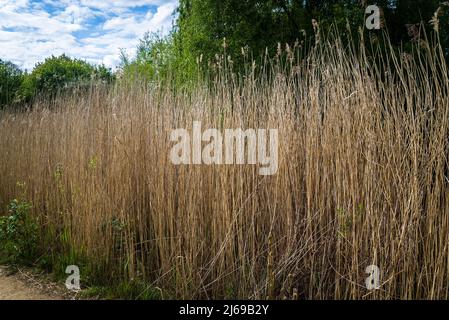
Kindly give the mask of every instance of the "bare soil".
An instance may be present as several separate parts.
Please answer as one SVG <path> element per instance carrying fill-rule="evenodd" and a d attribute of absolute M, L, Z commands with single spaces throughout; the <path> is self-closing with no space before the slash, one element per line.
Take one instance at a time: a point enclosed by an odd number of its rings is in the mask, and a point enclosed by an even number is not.
<path fill-rule="evenodd" d="M 26 271 L 16 270 L 14 272 L 6 267 L 0 266 L 0 300 L 58 300 L 65 299 L 61 294 L 56 286 L 56 285 L 39 280 L 33 275 Z"/>

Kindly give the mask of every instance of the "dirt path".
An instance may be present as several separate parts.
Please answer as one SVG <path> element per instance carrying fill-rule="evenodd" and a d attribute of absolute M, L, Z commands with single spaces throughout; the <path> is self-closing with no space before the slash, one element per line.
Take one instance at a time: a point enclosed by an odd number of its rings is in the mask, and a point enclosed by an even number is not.
<path fill-rule="evenodd" d="M 62 299 L 61 297 L 47 293 L 44 289 L 43 286 L 38 283 L 33 283 L 33 279 L 26 280 L 23 276 L 16 274 L 12 274 L 4 267 L 0 266 L 0 300 L 58 300 Z"/>

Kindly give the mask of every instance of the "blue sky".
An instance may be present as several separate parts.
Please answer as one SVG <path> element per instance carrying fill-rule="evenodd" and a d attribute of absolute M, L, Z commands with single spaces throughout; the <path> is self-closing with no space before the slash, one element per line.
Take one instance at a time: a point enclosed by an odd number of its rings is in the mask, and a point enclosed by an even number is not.
<path fill-rule="evenodd" d="M 11 61 L 24 69 L 31 70 L 35 64 L 49 56 L 65 53 L 73 57 L 80 58 L 92 63 L 103 63 L 107 66 L 114 68 L 119 61 L 120 50 L 124 49 L 129 55 L 133 54 L 138 41 L 146 31 L 166 33 L 171 29 L 178 0 L 0 0 L 0 59 Z"/>

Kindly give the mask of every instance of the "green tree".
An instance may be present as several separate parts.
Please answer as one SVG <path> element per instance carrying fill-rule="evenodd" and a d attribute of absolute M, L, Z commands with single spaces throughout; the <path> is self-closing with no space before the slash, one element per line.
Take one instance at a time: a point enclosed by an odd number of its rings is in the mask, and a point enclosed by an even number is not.
<path fill-rule="evenodd" d="M 168 77 L 172 66 L 175 62 L 174 45 L 172 35 L 164 37 L 157 33 L 153 33 L 147 32 L 138 44 L 135 57 L 131 58 L 128 57 L 125 52 L 122 52 L 121 61 L 121 66 L 122 77 L 125 79 L 131 79 L 137 77 L 144 78 L 148 80 L 162 80 Z"/>
<path fill-rule="evenodd" d="M 236 70 L 240 70 L 245 64 L 246 59 L 258 59 L 268 53 L 271 57 L 277 53 L 278 44 L 294 46 L 298 44 L 305 49 L 321 33 L 327 39 L 326 34 L 338 30 L 344 44 L 354 43 L 355 48 L 361 47 L 359 33 L 363 31 L 365 42 L 374 44 L 374 52 L 369 52 L 370 45 L 367 46 L 367 54 L 378 55 L 377 44 L 384 48 L 389 46 L 384 41 L 383 32 L 386 30 L 394 47 L 410 50 L 415 36 L 410 33 L 413 26 L 426 26 L 429 37 L 432 28 L 429 23 L 441 2 L 436 0 L 280 0 L 180 0 L 177 21 L 171 34 L 167 37 L 147 33 L 138 45 L 136 57 L 130 59 L 124 55 L 122 61 L 122 71 L 126 79 L 137 76 L 152 80 L 158 80 L 175 77 L 181 83 L 195 78 L 211 68 L 205 68 L 209 62 L 215 62 L 217 54 L 221 57 L 225 55 L 230 57 Z M 365 8 L 372 4 L 378 5 L 381 9 L 382 30 L 368 30 L 365 26 L 366 15 Z M 449 57 L 448 10 L 441 10 L 439 17 L 439 35 L 445 51 Z M 423 36 L 422 29 L 418 28 Z"/>
<path fill-rule="evenodd" d="M 305 19 L 304 0 L 272 0 L 268 1 L 250 0 L 225 0 L 221 1 L 209 0 L 181 0 L 178 11 L 177 30 L 177 44 L 180 51 L 188 56 L 188 61 L 194 61 L 201 56 L 207 60 L 211 60 L 216 53 L 223 51 L 225 44 L 227 54 L 238 60 L 242 48 L 247 47 L 254 53 L 263 53 L 267 47 L 270 53 L 276 52 L 277 43 L 286 43 L 293 44 L 297 39 L 301 39 L 308 24 Z"/>
<path fill-rule="evenodd" d="M 43 63 L 38 63 L 31 73 L 25 77 L 20 92 L 22 100 L 28 101 L 33 98 L 36 94 L 43 94 L 53 96 L 62 90 L 88 85 L 94 81 L 101 81 L 108 82 L 113 81 L 114 77 L 111 71 L 102 65 L 98 66 L 94 66 L 82 60 L 77 59 L 73 59 L 63 54 L 58 57 L 53 56 L 46 59 Z"/>
<path fill-rule="evenodd" d="M 312 19 L 316 20 L 322 32 L 327 32 L 332 25 L 339 30 L 344 40 L 348 41 L 352 34 L 353 40 L 361 28 L 365 32 L 377 32 L 365 30 L 364 24 L 366 16 L 365 9 L 368 5 L 375 4 L 382 8 L 383 29 L 388 31 L 392 43 L 397 46 L 409 43 L 414 39 L 411 34 L 411 25 L 418 24 L 424 25 L 430 31 L 429 22 L 437 9 L 444 1 L 437 0 L 282 0 L 180 0 L 176 30 L 176 47 L 179 55 L 184 56 L 184 60 L 194 63 L 199 56 L 209 60 L 213 59 L 214 55 L 223 51 L 223 39 L 226 39 L 226 52 L 236 60 L 242 48 L 248 46 L 256 56 L 268 49 L 269 54 L 274 54 L 278 43 L 287 43 L 291 45 L 305 34 L 313 37 Z M 444 44 L 448 36 L 447 31 L 440 30 L 440 35 Z M 442 21 L 447 15 L 441 15 Z"/>
<path fill-rule="evenodd" d="M 0 59 L 0 109 L 6 106 L 10 105 L 15 102 L 16 96 L 22 82 L 23 74 L 21 70 L 17 66 L 10 62 L 4 61 Z"/>

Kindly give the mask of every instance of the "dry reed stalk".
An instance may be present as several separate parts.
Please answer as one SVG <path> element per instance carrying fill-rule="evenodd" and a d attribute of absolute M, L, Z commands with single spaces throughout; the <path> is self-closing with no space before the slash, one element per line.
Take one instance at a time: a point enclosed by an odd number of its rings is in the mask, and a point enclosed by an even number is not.
<path fill-rule="evenodd" d="M 33 110 L 25 113 L 4 113 L 0 115 L 0 204 L 2 208 L 26 186 L 25 193 L 48 236 L 48 250 L 60 250 L 59 235 L 68 231 L 71 247 L 80 250 L 103 268 L 104 277 L 141 278 L 163 289 L 164 294 L 180 298 L 284 298 L 337 299 L 448 298 L 449 244 L 449 181 L 448 177 L 449 89 L 448 75 L 439 52 L 432 49 L 418 61 L 397 59 L 392 55 L 385 58 L 386 70 L 394 71 L 396 76 L 381 73 L 369 64 L 366 57 L 345 52 L 338 43 L 323 46 L 298 66 L 288 69 L 274 65 L 269 78 L 248 77 L 239 85 L 217 81 L 211 90 L 201 87 L 192 94 L 172 92 L 166 88 L 136 85 L 107 91 L 94 88 L 89 94 L 59 98 L 49 107 L 46 101 L 37 102 Z M 279 170 L 275 176 L 260 177 L 255 166 L 175 166 L 170 161 L 170 131 L 175 128 L 190 128 L 194 120 L 201 120 L 204 128 L 279 128 Z M 371 292 L 364 287 L 365 269 L 371 263 L 382 269 L 382 289 Z M 429 77 L 427 70 L 439 71 L 440 77 Z"/>

